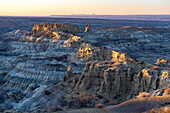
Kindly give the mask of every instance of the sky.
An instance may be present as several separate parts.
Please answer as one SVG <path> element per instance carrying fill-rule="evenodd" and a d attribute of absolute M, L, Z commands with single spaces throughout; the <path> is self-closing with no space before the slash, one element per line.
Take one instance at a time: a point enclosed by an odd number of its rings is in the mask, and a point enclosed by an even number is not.
<path fill-rule="evenodd" d="M 148 15 L 152 14 L 153 15 L 157 15 L 161 14 L 162 15 L 166 14 L 170 14 L 170 0 L 0 0 L 0 16 L 42 16 L 57 15 L 61 15 L 82 14 L 90 14 L 94 13 L 98 15 Z"/>

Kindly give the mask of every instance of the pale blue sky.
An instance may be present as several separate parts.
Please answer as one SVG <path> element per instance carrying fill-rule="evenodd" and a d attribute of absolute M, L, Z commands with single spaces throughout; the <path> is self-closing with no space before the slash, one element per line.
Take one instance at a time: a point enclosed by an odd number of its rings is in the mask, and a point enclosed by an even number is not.
<path fill-rule="evenodd" d="M 9 16 L 41 16 L 54 15 L 52 14 L 59 15 L 82 14 L 91 14 L 93 13 L 101 15 L 119 15 L 140 14 L 170 14 L 170 0 L 0 0 L 0 15 Z"/>

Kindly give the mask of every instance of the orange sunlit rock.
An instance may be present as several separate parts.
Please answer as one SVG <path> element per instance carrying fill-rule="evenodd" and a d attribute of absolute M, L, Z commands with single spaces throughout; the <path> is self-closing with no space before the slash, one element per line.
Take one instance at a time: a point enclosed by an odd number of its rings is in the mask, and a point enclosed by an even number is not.
<path fill-rule="evenodd" d="M 85 32 L 90 32 L 91 30 L 91 26 L 89 24 L 85 26 Z"/>
<path fill-rule="evenodd" d="M 142 72 L 144 76 L 149 77 L 149 75 L 148 70 L 144 69 L 143 68 Z"/>
<path fill-rule="evenodd" d="M 161 77 L 164 78 L 168 78 L 169 74 L 167 71 L 165 72 L 163 72 Z"/>
<path fill-rule="evenodd" d="M 158 58 L 157 63 L 168 63 L 168 60 L 163 59 L 159 59 Z"/>
<path fill-rule="evenodd" d="M 126 58 L 124 53 L 120 53 L 115 51 L 112 51 L 112 61 L 117 62 L 124 62 L 122 63 L 126 64 Z"/>

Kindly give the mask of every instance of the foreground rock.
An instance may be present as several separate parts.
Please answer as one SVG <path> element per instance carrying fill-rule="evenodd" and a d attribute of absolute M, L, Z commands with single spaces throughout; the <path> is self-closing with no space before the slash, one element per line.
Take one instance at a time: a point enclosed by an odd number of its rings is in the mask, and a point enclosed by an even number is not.
<path fill-rule="evenodd" d="M 39 96 L 34 96 L 30 97 L 30 100 L 36 100 L 30 103 L 40 103 L 42 104 L 31 105 L 31 110 L 39 109 L 43 107 L 47 109 L 48 107 L 53 106 L 60 106 L 72 108 L 76 108 L 93 107 L 99 103 L 110 104 L 108 103 L 116 104 L 131 99 L 136 96 L 141 92 L 151 92 L 149 95 L 144 95 L 144 97 L 155 96 L 169 96 L 168 90 L 161 89 L 160 88 L 169 87 L 170 83 L 168 78 L 164 78 L 162 74 L 164 73 L 164 68 L 161 67 L 157 70 L 153 70 L 154 65 L 146 64 L 141 64 L 138 62 L 125 55 L 125 57 L 119 57 L 124 53 L 113 52 L 114 59 L 111 59 L 111 61 L 103 62 L 95 61 L 91 61 L 87 63 L 82 74 L 73 74 L 71 71 L 71 67 L 68 68 L 68 71 L 64 79 L 64 82 L 57 84 L 45 89 L 44 91 L 40 92 Z M 30 109 L 23 106 L 29 104 L 24 101 L 15 109 L 26 110 Z M 153 92 L 150 91 L 158 90 L 156 89 L 160 89 L 160 90 Z M 52 105 L 51 104 L 56 102 L 56 104 Z M 40 102 L 45 101 L 44 104 Z M 149 69 L 143 69 L 147 67 Z M 133 110 L 133 109 L 129 110 L 129 111 Z M 153 109 L 152 108 L 147 109 Z M 57 95 L 59 96 L 54 96 Z"/>

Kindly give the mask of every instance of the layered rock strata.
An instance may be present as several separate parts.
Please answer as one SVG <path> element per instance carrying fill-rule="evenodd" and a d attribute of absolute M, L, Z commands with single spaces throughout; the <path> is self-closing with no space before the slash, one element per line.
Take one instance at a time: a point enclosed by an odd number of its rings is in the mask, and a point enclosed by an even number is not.
<path fill-rule="evenodd" d="M 73 91 L 68 95 L 65 97 L 69 100 L 70 98 L 74 98 L 78 95 L 83 93 L 84 91 L 88 95 L 95 95 L 94 100 L 98 102 L 95 103 L 100 103 L 100 101 L 108 102 L 109 101 L 116 100 L 120 102 L 130 99 L 136 95 L 140 92 L 148 92 L 162 88 L 166 87 L 170 87 L 170 81 L 169 76 L 170 78 L 168 71 L 165 70 L 160 68 L 161 69 L 154 70 L 152 69 L 156 66 L 144 64 L 139 64 L 139 62 L 134 62 L 131 58 L 127 58 L 125 57 L 126 60 L 119 62 L 112 61 L 102 62 L 94 61 L 93 63 L 92 61 L 87 63 L 81 76 L 79 79 L 73 80 L 77 82 L 76 83 L 73 87 Z M 165 72 L 166 73 L 166 77 L 164 77 Z M 149 69 L 144 69 L 147 68 Z"/>
<path fill-rule="evenodd" d="M 134 98 L 141 92 L 150 92 L 162 88 L 166 88 L 170 87 L 169 65 L 167 60 L 159 59 L 156 64 L 148 64 L 146 59 L 147 55 L 144 54 L 157 46 L 159 51 L 167 52 L 165 49 L 166 45 L 158 42 L 166 38 L 169 34 L 168 33 L 160 32 L 155 33 L 158 29 L 131 27 L 130 26 L 96 30 L 92 31 L 89 33 L 80 33 L 81 31 L 77 25 L 65 24 L 58 24 L 45 23 L 34 26 L 31 32 L 25 31 L 14 31 L 6 34 L 6 38 L 15 39 L 9 43 L 10 48 L 7 52 L 2 51 L 3 54 L 0 60 L 1 64 L 0 82 L 2 90 L 0 94 L 4 95 L 2 102 L 0 103 L 0 107 L 22 111 L 27 111 L 45 108 L 46 110 L 52 106 L 71 108 L 93 107 L 100 102 L 107 103 L 111 101 L 115 101 L 118 103 Z M 90 25 L 86 26 L 86 30 L 90 31 Z M 156 37 L 157 43 L 153 37 Z M 150 95 L 156 95 L 154 92 Z M 139 52 L 140 58 L 137 57 Z M 161 31 L 169 31 L 164 29 Z M 154 58 L 157 57 L 154 53 Z M 169 57 L 165 55 L 166 59 Z"/>
<path fill-rule="evenodd" d="M 77 65 L 78 64 L 70 64 L 71 62 L 71 57 L 73 53 L 74 55 L 75 49 L 73 48 L 78 48 L 81 44 L 83 42 L 83 38 L 74 35 L 69 33 L 77 33 L 81 32 L 80 28 L 76 25 L 66 24 L 67 23 L 60 24 L 56 24 L 52 25 L 51 23 L 45 23 L 38 25 L 34 25 L 34 26 L 31 32 L 25 31 L 19 31 L 19 30 L 11 32 L 5 35 L 7 39 L 7 37 L 13 38 L 14 39 L 18 41 L 11 42 L 11 45 L 14 51 L 10 51 L 12 55 L 13 54 L 17 55 L 17 58 L 16 56 L 12 56 L 8 58 L 9 62 L 4 62 L 3 67 L 9 69 L 9 71 L 6 77 L 7 81 L 5 85 L 5 87 L 9 88 L 10 89 L 21 90 L 25 90 L 32 84 L 36 84 L 37 88 L 40 84 L 43 84 L 50 85 L 62 80 L 64 74 L 66 74 L 67 66 L 68 68 L 69 64 L 73 66 L 73 70 Z M 81 70 L 82 70 L 80 65 L 78 69 L 73 72 L 77 72 Z M 66 34 L 66 30 L 68 31 Z M 83 63 L 82 66 L 84 65 Z"/>

